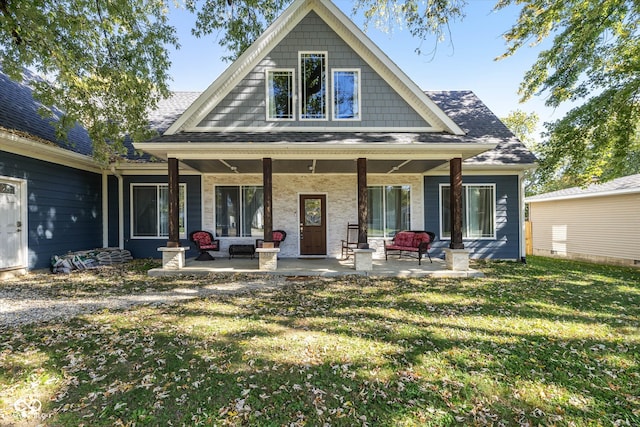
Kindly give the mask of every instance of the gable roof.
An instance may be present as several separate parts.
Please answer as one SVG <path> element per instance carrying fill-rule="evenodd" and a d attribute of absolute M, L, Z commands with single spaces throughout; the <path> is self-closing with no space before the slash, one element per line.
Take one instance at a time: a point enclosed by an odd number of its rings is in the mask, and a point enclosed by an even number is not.
<path fill-rule="evenodd" d="M 585 187 L 575 187 L 528 197 L 524 201 L 528 203 L 533 202 L 542 202 L 595 197 L 609 196 L 627 194 L 640 193 L 640 174 L 636 174 L 601 183 L 595 183 Z"/>
<path fill-rule="evenodd" d="M 436 132 L 443 132 L 461 136 L 463 132 L 432 100 L 428 98 L 408 76 L 396 65 L 339 9 L 330 0 L 295 0 L 237 60 L 219 76 L 164 134 L 171 135 L 183 132 L 199 131 L 195 128 L 209 112 L 213 110 L 224 97 L 245 78 L 269 52 L 309 13 L 314 12 L 340 37 L 358 53 L 364 61 L 394 89 L 426 122 L 430 123 Z M 272 132 L 280 129 L 268 129 Z"/>

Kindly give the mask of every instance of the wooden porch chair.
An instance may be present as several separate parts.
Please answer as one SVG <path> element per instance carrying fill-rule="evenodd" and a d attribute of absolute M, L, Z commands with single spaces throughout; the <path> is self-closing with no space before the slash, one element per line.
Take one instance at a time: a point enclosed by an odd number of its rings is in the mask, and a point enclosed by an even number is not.
<path fill-rule="evenodd" d="M 342 246 L 341 251 L 341 255 L 342 259 L 347 259 L 353 254 L 353 250 L 358 247 L 358 238 L 359 228 L 358 223 L 348 223 L 347 227 L 347 231 L 346 240 L 341 240 Z"/>

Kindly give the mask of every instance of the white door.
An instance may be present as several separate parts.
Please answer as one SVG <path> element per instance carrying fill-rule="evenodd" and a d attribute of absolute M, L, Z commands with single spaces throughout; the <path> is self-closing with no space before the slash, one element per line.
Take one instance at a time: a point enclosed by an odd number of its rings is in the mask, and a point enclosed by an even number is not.
<path fill-rule="evenodd" d="M 23 267 L 23 255 L 24 251 L 22 233 L 23 226 L 22 221 L 21 192 L 22 188 L 20 182 L 0 178 L 0 269 L 16 267 Z"/>

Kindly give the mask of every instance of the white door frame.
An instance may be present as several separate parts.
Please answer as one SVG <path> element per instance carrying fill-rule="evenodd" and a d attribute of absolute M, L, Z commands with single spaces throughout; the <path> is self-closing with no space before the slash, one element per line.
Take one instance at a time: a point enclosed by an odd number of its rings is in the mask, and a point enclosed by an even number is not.
<path fill-rule="evenodd" d="M 0 176 L 0 182 L 16 185 L 19 189 L 20 195 L 19 194 L 20 214 L 20 247 L 18 259 L 18 265 L 12 266 L 8 266 L 4 268 L 0 268 L 3 271 L 8 270 L 25 269 L 29 266 L 27 265 L 28 259 L 28 225 L 27 221 L 28 217 L 27 213 L 28 211 L 27 198 L 27 181 L 23 179 L 19 179 L 11 177 Z"/>

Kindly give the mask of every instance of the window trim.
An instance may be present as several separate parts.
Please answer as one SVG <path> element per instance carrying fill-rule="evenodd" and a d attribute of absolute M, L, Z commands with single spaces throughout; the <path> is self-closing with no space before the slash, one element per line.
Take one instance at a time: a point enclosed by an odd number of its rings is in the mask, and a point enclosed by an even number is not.
<path fill-rule="evenodd" d="M 295 109 L 296 103 L 296 92 L 295 88 L 296 84 L 295 75 L 295 68 L 270 68 L 265 70 L 265 120 L 271 122 L 292 121 L 296 121 L 296 113 Z M 272 73 L 276 73 L 278 72 L 286 72 L 291 73 L 291 99 L 292 97 L 291 106 L 291 118 L 286 118 L 270 117 L 270 89 L 269 84 L 270 82 L 269 77 Z"/>
<path fill-rule="evenodd" d="M 485 240 L 489 241 L 493 240 L 497 240 L 497 200 L 496 183 L 470 183 L 466 184 L 462 183 L 463 191 L 467 193 L 469 187 L 488 187 L 492 188 L 493 194 L 492 202 L 493 216 L 492 220 L 493 222 L 493 236 L 489 237 L 488 236 L 482 237 L 468 237 L 468 229 L 466 234 L 463 228 L 463 240 L 473 241 L 480 240 Z M 447 237 L 444 235 L 443 208 L 443 195 L 442 191 L 444 187 L 450 187 L 450 183 L 440 183 L 439 186 L 438 196 L 439 202 L 439 235 L 441 240 L 451 240 L 451 236 Z M 462 208 L 465 212 L 468 219 L 469 217 L 469 206 L 467 202 Z M 469 200 L 468 194 L 465 200 Z"/>
<path fill-rule="evenodd" d="M 367 185 L 367 191 L 371 188 L 399 187 L 408 187 L 409 191 L 409 216 L 410 214 L 409 223 L 409 229 L 413 228 L 412 227 L 412 223 L 413 219 L 411 213 L 413 209 L 413 201 L 414 196 L 413 189 L 413 185 L 409 184 L 404 184 L 397 183 L 393 184 L 385 184 Z M 386 226 L 386 194 L 383 190 L 383 236 L 377 236 L 371 235 L 372 238 L 381 239 L 389 239 L 394 237 L 386 234 L 387 227 Z"/>
<path fill-rule="evenodd" d="M 362 105 L 361 100 L 362 100 L 361 93 L 362 82 L 361 77 L 361 68 L 333 68 L 331 71 L 331 104 L 332 114 L 331 116 L 333 121 L 349 121 L 356 122 L 362 120 L 362 114 L 361 109 Z M 349 118 L 340 118 L 336 117 L 336 110 L 335 99 L 336 95 L 335 74 L 337 72 L 354 72 L 357 76 L 357 117 Z"/>
<path fill-rule="evenodd" d="M 328 88 L 329 83 L 328 78 L 329 69 L 328 51 L 298 51 L 298 69 L 299 73 L 298 84 L 298 91 L 299 121 L 329 121 L 329 108 L 328 106 L 329 96 L 326 91 L 332 89 Z M 308 54 L 324 55 L 324 76 L 325 74 L 324 82 L 325 86 L 324 95 L 324 104 L 323 113 L 324 117 L 320 118 L 310 117 L 303 117 L 303 110 L 304 95 L 303 86 L 303 78 L 304 74 L 302 68 L 302 55 L 310 55 Z"/>
<path fill-rule="evenodd" d="M 235 187 L 239 188 L 240 192 L 240 197 L 239 201 L 240 205 L 240 210 L 243 211 L 244 209 L 244 202 L 242 196 L 242 190 L 247 187 L 258 187 L 262 188 L 264 197 L 264 186 L 262 183 L 256 184 L 224 184 L 215 184 L 213 187 L 213 219 L 214 233 L 216 237 L 223 240 L 228 239 L 253 239 L 257 238 L 264 237 L 264 229 L 262 235 L 250 236 L 223 236 L 217 233 L 217 215 L 216 196 L 216 192 L 218 187 Z M 264 207 L 264 198 L 263 199 L 263 209 Z M 241 230 L 242 228 L 241 224 L 240 226 Z"/>
<path fill-rule="evenodd" d="M 129 207 L 130 215 L 130 239 L 140 240 L 143 239 L 152 240 L 167 239 L 169 235 L 143 236 L 134 235 L 135 226 L 134 225 L 135 218 L 134 211 L 134 187 L 156 187 L 157 203 L 160 201 L 159 190 L 162 187 L 167 187 L 168 192 L 168 183 L 152 183 L 137 182 L 133 183 L 130 183 L 130 203 Z M 184 210 L 183 214 L 184 220 L 184 232 L 179 234 L 179 239 L 186 239 L 187 237 L 187 192 L 187 183 L 179 183 L 179 188 L 184 188 Z M 160 227 L 160 209 L 157 209 L 156 225 L 159 233 Z"/>

